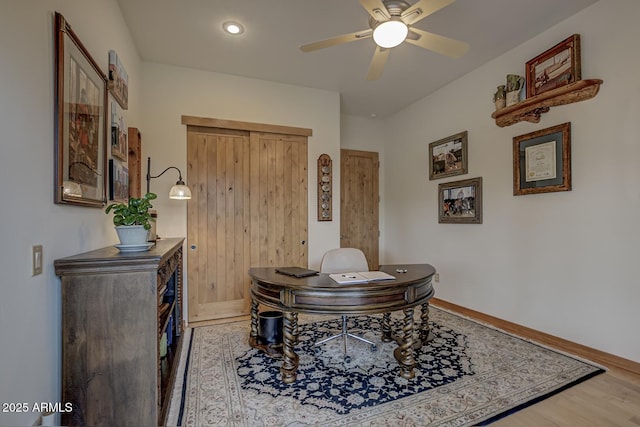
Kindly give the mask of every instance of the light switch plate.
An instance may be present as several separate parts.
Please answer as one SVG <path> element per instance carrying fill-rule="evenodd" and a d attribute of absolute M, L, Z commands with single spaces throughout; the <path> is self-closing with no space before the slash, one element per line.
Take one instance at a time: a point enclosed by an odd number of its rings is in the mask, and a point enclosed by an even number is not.
<path fill-rule="evenodd" d="M 34 245 L 32 248 L 32 277 L 37 275 L 42 274 L 43 254 L 43 249 L 42 245 Z"/>

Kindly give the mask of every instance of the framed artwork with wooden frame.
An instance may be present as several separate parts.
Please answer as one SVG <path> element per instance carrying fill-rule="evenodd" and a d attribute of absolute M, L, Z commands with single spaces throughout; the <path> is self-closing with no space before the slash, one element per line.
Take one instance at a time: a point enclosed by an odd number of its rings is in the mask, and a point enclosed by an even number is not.
<path fill-rule="evenodd" d="M 439 184 L 438 189 L 438 223 L 457 223 L 482 224 L 482 177 L 478 177 L 469 179 Z"/>
<path fill-rule="evenodd" d="M 581 59 L 580 34 L 574 34 L 543 53 L 537 56 L 526 63 L 526 94 L 527 98 L 535 96 L 547 91 L 581 80 Z"/>
<path fill-rule="evenodd" d="M 129 176 L 128 169 L 125 163 L 115 159 L 109 159 L 109 199 L 113 201 L 126 203 L 129 198 L 129 189 L 128 182 Z"/>
<path fill-rule="evenodd" d="M 56 155 L 54 168 L 55 172 L 55 203 L 100 207 L 106 204 L 107 173 L 105 173 L 107 161 L 106 139 L 107 135 L 107 78 L 85 48 L 63 16 L 56 11 L 54 40 L 55 52 L 55 132 L 54 136 Z"/>
<path fill-rule="evenodd" d="M 124 117 L 118 103 L 111 101 L 111 155 L 114 157 L 126 162 L 128 158 L 128 151 L 127 144 L 128 130 L 126 126 Z"/>
<path fill-rule="evenodd" d="M 513 137 L 513 195 L 521 195 L 565 191 L 571 191 L 571 124 L 569 122 L 523 135 Z"/>
<path fill-rule="evenodd" d="M 108 88 L 113 97 L 124 110 L 128 110 L 128 75 L 122 63 L 117 54 L 114 50 L 109 50 L 109 63 L 108 84 Z"/>
<path fill-rule="evenodd" d="M 467 146 L 467 131 L 462 132 L 439 140 L 429 144 L 429 179 L 432 180 L 450 176 L 461 175 L 468 173 Z"/>

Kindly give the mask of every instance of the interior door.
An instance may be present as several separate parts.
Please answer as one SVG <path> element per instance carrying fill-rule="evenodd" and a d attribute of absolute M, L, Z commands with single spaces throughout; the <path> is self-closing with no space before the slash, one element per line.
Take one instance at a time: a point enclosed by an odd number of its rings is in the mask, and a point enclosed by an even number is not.
<path fill-rule="evenodd" d="M 193 197 L 188 203 L 187 214 L 188 253 L 187 260 L 188 288 L 188 322 L 196 322 L 245 315 L 250 313 L 250 301 L 248 268 L 255 266 L 307 265 L 307 137 L 247 131 L 189 126 L 187 132 L 188 177 Z"/>
<path fill-rule="evenodd" d="M 341 204 L 340 225 L 340 247 L 353 247 L 361 249 L 365 254 L 369 263 L 369 270 L 377 270 L 379 266 L 379 166 L 378 153 L 372 152 L 342 149 L 341 156 L 340 200 Z"/>

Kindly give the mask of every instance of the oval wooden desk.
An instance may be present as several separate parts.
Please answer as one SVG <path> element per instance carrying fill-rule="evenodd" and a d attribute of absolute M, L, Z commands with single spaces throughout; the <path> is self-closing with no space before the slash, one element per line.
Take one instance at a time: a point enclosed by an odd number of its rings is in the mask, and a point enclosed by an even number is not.
<path fill-rule="evenodd" d="M 410 264 L 406 265 L 382 265 L 380 270 L 395 276 L 395 280 L 378 281 L 361 284 L 339 284 L 331 279 L 328 274 L 321 274 L 304 278 L 297 278 L 277 273 L 274 267 L 252 268 L 248 271 L 251 278 L 251 330 L 249 340 L 251 346 L 261 348 L 258 342 L 258 305 L 262 304 L 283 311 L 284 315 L 283 338 L 283 362 L 280 370 L 283 382 L 292 384 L 297 378 L 298 357 L 294 350 L 298 337 L 298 313 L 330 314 L 351 315 L 384 313 L 382 321 L 382 341 L 392 341 L 392 332 L 390 326 L 390 313 L 402 309 L 404 313 L 402 332 L 397 338 L 398 346 L 393 355 L 399 363 L 401 376 L 409 379 L 414 377 L 415 360 L 413 355 L 415 326 L 414 317 L 414 309 L 418 304 L 422 306 L 418 341 L 426 342 L 428 331 L 428 301 L 435 295 L 431 282 L 436 269 L 428 264 Z M 407 269 L 406 273 L 398 273 L 396 269 Z"/>

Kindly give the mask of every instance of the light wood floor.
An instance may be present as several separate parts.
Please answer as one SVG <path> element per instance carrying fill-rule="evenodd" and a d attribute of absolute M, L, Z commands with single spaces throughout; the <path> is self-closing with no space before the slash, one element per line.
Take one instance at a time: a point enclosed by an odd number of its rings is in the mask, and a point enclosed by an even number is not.
<path fill-rule="evenodd" d="M 432 304 L 497 327 L 504 330 L 595 362 L 608 368 L 607 372 L 599 375 L 495 422 L 490 426 L 503 427 L 597 427 L 620 426 L 636 427 L 640 426 L 640 364 L 541 333 L 439 300 L 434 300 Z"/>
<path fill-rule="evenodd" d="M 610 370 L 538 403 L 517 412 L 490 425 L 494 427 L 545 427 L 549 426 L 584 427 L 626 426 L 635 427 L 640 426 L 640 376 L 617 369 Z"/>

